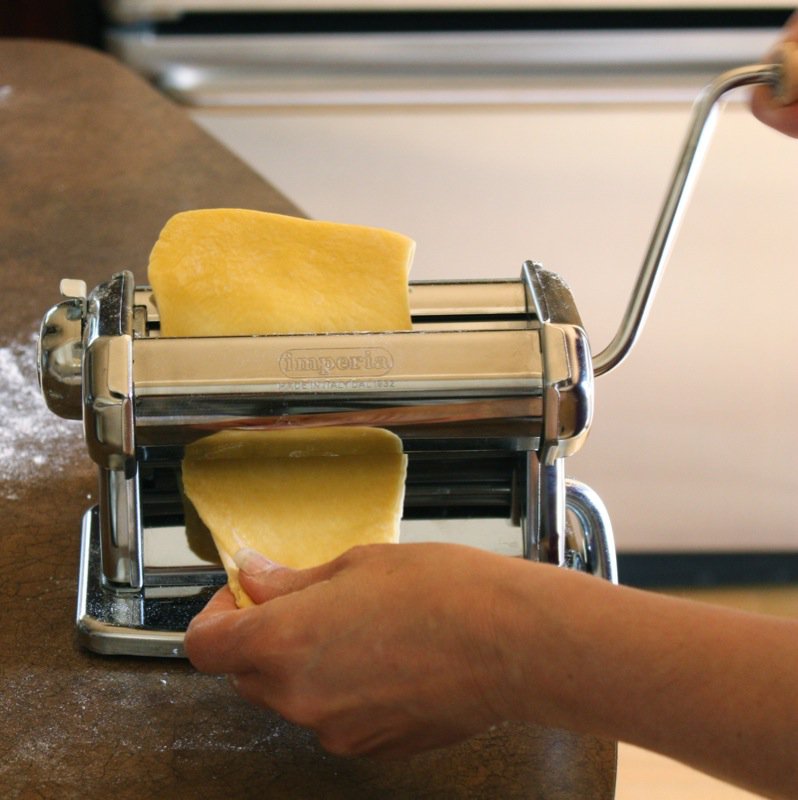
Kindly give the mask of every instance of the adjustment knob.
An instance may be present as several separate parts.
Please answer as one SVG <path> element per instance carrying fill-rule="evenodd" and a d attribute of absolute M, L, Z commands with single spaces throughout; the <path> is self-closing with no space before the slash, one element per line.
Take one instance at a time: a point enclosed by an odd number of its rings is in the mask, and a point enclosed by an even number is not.
<path fill-rule="evenodd" d="M 37 364 L 40 388 L 48 408 L 59 416 L 69 419 L 82 419 L 82 373 L 83 329 L 86 305 L 86 283 L 79 280 L 66 279 L 61 281 L 61 293 L 66 298 L 54 306 L 45 314 L 40 330 L 37 351 Z"/>

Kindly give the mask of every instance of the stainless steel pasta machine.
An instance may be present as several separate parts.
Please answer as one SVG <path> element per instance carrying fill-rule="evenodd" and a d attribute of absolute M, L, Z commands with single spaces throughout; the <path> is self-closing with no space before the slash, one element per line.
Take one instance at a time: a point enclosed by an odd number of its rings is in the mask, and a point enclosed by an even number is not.
<path fill-rule="evenodd" d="M 373 425 L 397 432 L 409 457 L 405 507 L 406 519 L 495 517 L 509 519 L 518 529 L 521 555 L 617 580 L 612 532 L 606 509 L 592 489 L 565 478 L 564 461 L 584 444 L 593 416 L 594 377 L 610 371 L 628 355 L 649 310 L 716 101 L 729 89 L 758 82 L 784 86 L 785 63 L 740 68 L 720 76 L 699 98 L 687 140 L 622 324 L 610 345 L 594 357 L 569 289 L 560 278 L 531 261 L 523 263 L 519 280 L 410 283 L 413 330 L 400 332 L 207 338 L 161 338 L 157 306 L 148 287 L 136 287 L 132 273 L 122 271 L 88 293 L 82 281 L 62 280 L 62 300 L 44 315 L 39 342 L 38 363 L 42 393 L 50 409 L 63 417 L 82 419 L 87 448 L 100 473 L 99 503 L 86 512 L 83 523 L 77 626 L 81 643 L 98 652 L 179 657 L 185 627 L 226 577 L 221 567 L 191 544 L 180 486 L 180 464 L 184 446 L 196 438 L 227 427 L 275 429 L 285 426 Z"/>

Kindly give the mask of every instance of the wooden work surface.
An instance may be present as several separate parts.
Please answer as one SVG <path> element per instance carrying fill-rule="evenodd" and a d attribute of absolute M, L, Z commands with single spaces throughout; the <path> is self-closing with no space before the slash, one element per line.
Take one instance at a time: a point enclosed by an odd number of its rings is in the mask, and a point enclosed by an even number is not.
<path fill-rule="evenodd" d="M 0 372 L 3 386 L 0 437 L 0 795 L 4 798 L 170 798 L 533 798 L 599 800 L 614 795 L 616 745 L 587 737 L 517 725 L 504 728 L 456 747 L 395 764 L 333 758 L 320 750 L 311 734 L 240 702 L 223 679 L 197 674 L 185 661 L 96 656 L 75 645 L 74 618 L 80 521 L 84 510 L 96 501 L 95 471 L 85 454 L 79 423 L 63 421 L 48 412 L 39 398 L 35 372 L 35 333 L 45 309 L 57 301 L 61 277 L 83 278 L 91 287 L 128 267 L 143 281 L 148 253 L 167 217 L 189 208 L 231 206 L 299 213 L 296 207 L 193 125 L 189 119 L 141 80 L 101 54 L 61 44 L 0 40 L 0 265 L 4 299 L 0 321 Z"/>

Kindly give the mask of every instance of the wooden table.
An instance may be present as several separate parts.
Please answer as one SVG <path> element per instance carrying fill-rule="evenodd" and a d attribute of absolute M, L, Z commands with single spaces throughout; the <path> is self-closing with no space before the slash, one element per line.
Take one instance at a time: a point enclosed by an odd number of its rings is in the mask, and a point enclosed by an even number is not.
<path fill-rule="evenodd" d="M 0 40 L 0 267 L 3 277 L 0 322 L 0 372 L 3 381 L 0 458 L 0 795 L 4 798 L 141 797 L 175 798 L 532 798 L 598 800 L 614 795 L 615 743 L 523 725 L 508 726 L 455 747 L 394 764 L 333 758 L 319 749 L 312 734 L 241 702 L 223 679 L 197 674 L 185 661 L 96 656 L 75 645 L 74 616 L 80 519 L 85 508 L 96 502 L 96 476 L 82 442 L 80 426 L 50 415 L 39 398 L 35 373 L 35 333 L 45 309 L 56 301 L 61 277 L 83 278 L 91 287 L 127 267 L 142 281 L 149 251 L 167 217 L 181 209 L 232 206 L 300 213 L 296 207 L 192 124 L 188 118 L 143 82 L 102 54 L 66 45 Z"/>

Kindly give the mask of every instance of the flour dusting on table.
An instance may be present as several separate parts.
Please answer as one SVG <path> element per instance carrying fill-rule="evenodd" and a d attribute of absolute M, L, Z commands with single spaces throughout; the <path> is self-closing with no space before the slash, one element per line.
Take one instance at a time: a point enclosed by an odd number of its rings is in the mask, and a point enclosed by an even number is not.
<path fill-rule="evenodd" d="M 15 486 L 47 478 L 62 471 L 80 458 L 83 452 L 82 437 L 82 426 L 79 421 L 65 420 L 52 413 L 46 406 L 39 390 L 36 365 L 36 334 L 31 334 L 27 339 L 6 344 L 0 348 L 0 466 L 1 495 L 8 499 L 16 499 Z"/>

